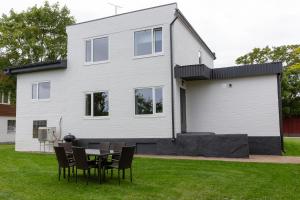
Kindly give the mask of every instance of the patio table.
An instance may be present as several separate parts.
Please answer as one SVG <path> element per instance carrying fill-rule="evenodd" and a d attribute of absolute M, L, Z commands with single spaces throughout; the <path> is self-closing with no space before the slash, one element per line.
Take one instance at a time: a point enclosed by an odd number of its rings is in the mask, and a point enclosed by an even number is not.
<path fill-rule="evenodd" d="M 101 174 L 101 167 L 102 167 L 101 165 L 105 158 L 110 155 L 120 155 L 120 152 L 106 152 L 108 151 L 102 152 L 98 149 L 85 149 L 87 157 L 88 156 L 93 156 L 98 157 L 99 162 L 98 163 L 99 169 Z M 99 176 L 99 180 L 101 184 L 101 176 Z"/>

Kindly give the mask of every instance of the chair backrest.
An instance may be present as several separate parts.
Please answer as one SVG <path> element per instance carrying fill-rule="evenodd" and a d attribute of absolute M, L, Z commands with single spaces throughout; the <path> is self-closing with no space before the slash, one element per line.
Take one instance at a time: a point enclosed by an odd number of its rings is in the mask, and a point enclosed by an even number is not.
<path fill-rule="evenodd" d="M 115 152 L 121 152 L 123 147 L 127 146 L 126 145 L 125 142 L 119 142 L 117 143 L 111 143 L 110 146 L 110 150 L 113 150 Z"/>
<path fill-rule="evenodd" d="M 101 142 L 99 146 L 100 148 L 100 153 L 101 151 L 108 152 L 110 149 L 110 143 L 108 142 Z"/>
<path fill-rule="evenodd" d="M 100 143 L 98 142 L 89 142 L 87 146 L 88 149 L 99 149 Z"/>
<path fill-rule="evenodd" d="M 78 147 L 74 147 L 72 148 L 75 161 L 75 164 L 78 169 L 88 169 L 88 163 L 86 154 L 85 149 L 86 148 Z"/>
<path fill-rule="evenodd" d="M 54 148 L 57 160 L 60 167 L 67 167 L 69 166 L 69 162 L 67 157 L 66 154 L 64 147 L 59 147 L 55 146 Z"/>
<path fill-rule="evenodd" d="M 132 164 L 133 157 L 135 149 L 135 147 L 133 146 L 129 146 L 127 147 L 123 147 L 122 149 L 120 158 L 119 163 L 119 168 L 122 169 L 130 168 Z"/>
<path fill-rule="evenodd" d="M 67 142 L 65 143 L 58 143 L 59 148 L 60 147 L 64 147 L 64 148 L 66 152 L 71 153 L 72 151 L 72 143 L 71 142 Z"/>

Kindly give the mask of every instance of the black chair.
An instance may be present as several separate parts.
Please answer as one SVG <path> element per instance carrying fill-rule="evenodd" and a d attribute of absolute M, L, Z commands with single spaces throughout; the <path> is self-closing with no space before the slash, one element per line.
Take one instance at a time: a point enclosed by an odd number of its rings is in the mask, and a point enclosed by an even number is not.
<path fill-rule="evenodd" d="M 100 152 L 103 152 L 108 153 L 110 149 L 110 143 L 108 142 L 101 142 L 99 145 Z"/>
<path fill-rule="evenodd" d="M 119 142 L 115 143 L 111 143 L 110 146 L 110 150 L 113 150 L 115 152 L 121 152 L 123 147 L 127 146 L 126 145 L 126 143 L 124 142 Z"/>
<path fill-rule="evenodd" d="M 83 173 L 86 178 L 88 185 L 88 179 L 90 176 L 90 169 L 93 168 L 98 169 L 98 173 L 100 184 L 101 182 L 101 170 L 99 166 L 96 162 L 97 161 L 92 160 L 92 161 L 87 160 L 87 156 L 85 150 L 85 148 L 79 147 L 73 147 L 72 150 L 73 150 L 73 154 L 75 159 L 75 163 L 76 169 L 75 171 L 76 181 L 77 184 L 77 169 L 79 169 L 83 170 Z M 86 173 L 87 171 L 87 175 Z"/>
<path fill-rule="evenodd" d="M 126 143 L 124 142 L 118 142 L 116 143 L 111 143 L 110 148 L 110 150 L 113 150 L 113 152 L 117 152 L 121 153 L 122 149 L 122 148 L 126 146 Z M 113 155 L 112 158 L 114 160 L 119 160 L 120 158 L 120 156 L 118 155 Z"/>
<path fill-rule="evenodd" d="M 104 165 L 104 169 L 117 169 L 118 171 L 118 175 L 119 185 L 120 183 L 120 170 L 124 171 L 123 172 L 123 179 L 125 179 L 125 169 L 130 169 L 130 179 L 132 183 L 132 163 L 135 150 L 135 147 L 133 146 L 129 146 L 131 147 L 123 147 L 121 152 L 120 159 L 116 161 L 113 161 L 113 163 L 109 165 Z M 104 175 L 105 177 L 105 172 Z"/>
<path fill-rule="evenodd" d="M 68 182 L 70 178 L 70 169 L 72 166 L 72 172 L 74 176 L 74 168 L 75 164 L 74 160 L 68 159 L 68 158 L 65 151 L 64 147 L 57 147 L 55 146 L 54 148 L 56 156 L 58 163 L 58 169 L 59 179 L 60 181 L 61 171 L 62 167 L 63 169 L 63 175 L 65 179 L 65 173 L 66 167 L 68 170 Z"/>
<path fill-rule="evenodd" d="M 74 161 L 72 148 L 72 144 L 71 142 L 67 142 L 65 143 L 58 143 L 58 144 L 59 147 L 63 147 L 68 158 L 69 159 L 72 161 L 73 159 Z"/>

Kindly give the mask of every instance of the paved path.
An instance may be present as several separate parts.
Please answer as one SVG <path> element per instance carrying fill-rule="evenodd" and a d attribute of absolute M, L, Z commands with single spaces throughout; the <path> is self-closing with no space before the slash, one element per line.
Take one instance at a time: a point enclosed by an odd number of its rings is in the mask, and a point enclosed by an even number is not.
<path fill-rule="evenodd" d="M 190 160 L 213 160 L 220 161 L 239 162 L 245 162 L 264 163 L 272 163 L 291 164 L 300 164 L 300 157 L 292 156 L 280 156 L 260 155 L 252 155 L 251 154 L 249 158 L 222 158 L 212 157 L 192 156 L 178 156 L 160 155 L 136 155 L 136 157 L 145 157 L 152 158 L 171 159 Z"/>

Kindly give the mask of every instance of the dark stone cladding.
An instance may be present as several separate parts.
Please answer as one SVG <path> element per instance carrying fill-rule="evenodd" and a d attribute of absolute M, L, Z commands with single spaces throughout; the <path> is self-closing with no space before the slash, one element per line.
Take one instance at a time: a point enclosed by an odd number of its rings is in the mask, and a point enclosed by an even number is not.
<path fill-rule="evenodd" d="M 282 151 L 280 150 L 282 149 L 281 144 L 281 137 L 279 136 L 261 136 L 253 137 L 255 136 L 250 136 L 249 138 L 248 136 L 249 146 L 249 150 L 250 154 L 263 155 L 282 155 Z"/>
<path fill-rule="evenodd" d="M 273 63 L 259 64 L 247 65 L 235 66 L 231 67 L 217 68 L 211 69 L 203 64 L 190 65 L 180 66 L 175 66 L 175 78 L 180 78 L 184 80 L 213 80 L 244 77 L 252 76 L 267 75 L 274 74 L 274 75 L 282 73 L 282 62 L 275 62 Z"/>
<path fill-rule="evenodd" d="M 54 61 L 50 61 L 34 63 L 20 66 L 10 67 L 5 69 L 4 72 L 7 75 L 15 75 L 19 74 L 36 72 L 50 70 L 62 69 L 66 69 L 67 67 L 67 60 L 58 60 Z"/>
<path fill-rule="evenodd" d="M 249 137 L 245 134 L 231 134 L 217 135 L 213 133 L 186 133 L 184 134 L 177 134 L 177 138 L 174 142 L 171 138 L 116 138 L 112 139 L 90 138 L 80 138 L 75 141 L 73 145 L 81 146 L 87 148 L 96 148 L 102 142 L 124 142 L 130 146 L 136 146 L 136 154 L 170 155 L 203 156 L 210 157 L 218 157 L 241 158 L 248 158 L 249 154 L 268 155 L 281 155 L 281 148 L 280 137 Z"/>

